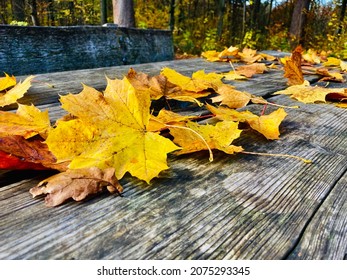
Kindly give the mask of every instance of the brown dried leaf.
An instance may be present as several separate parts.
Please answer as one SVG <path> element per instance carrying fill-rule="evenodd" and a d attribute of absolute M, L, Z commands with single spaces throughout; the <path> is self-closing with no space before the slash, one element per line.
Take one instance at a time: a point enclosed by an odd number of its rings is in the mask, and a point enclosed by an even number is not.
<path fill-rule="evenodd" d="M 285 72 L 284 77 L 288 78 L 288 85 L 300 85 L 304 83 L 304 80 L 302 71 L 301 66 L 302 54 L 302 50 L 301 46 L 298 46 L 292 53 L 291 57 L 288 59 L 280 60 L 285 63 L 284 64 L 284 70 Z"/>
<path fill-rule="evenodd" d="M 121 193 L 123 189 L 122 188 L 115 176 L 115 168 L 109 168 L 102 170 L 96 167 L 90 167 L 92 168 L 76 169 L 70 169 L 65 172 L 54 175 L 42 181 L 36 186 L 30 189 L 30 193 L 35 197 L 39 195 L 46 194 L 45 202 L 46 206 L 53 207 L 61 204 L 68 199 L 71 198 L 77 201 L 83 200 L 85 198 L 89 195 L 95 194 L 103 191 L 106 186 L 108 191 L 112 193 L 116 192 Z"/>
<path fill-rule="evenodd" d="M 244 75 L 245 77 L 250 78 L 255 74 L 261 74 L 268 70 L 267 69 L 266 65 L 263 63 L 252 63 L 254 64 L 240 66 L 236 69 L 238 74 Z"/>
<path fill-rule="evenodd" d="M 146 92 L 149 92 L 151 99 L 156 100 L 163 96 L 171 93 L 180 90 L 177 86 L 169 82 L 165 76 L 159 75 L 152 77 L 146 74 L 141 72 L 138 73 L 133 69 L 131 67 L 126 77 L 135 89 L 139 92 L 145 92 L 144 94 L 148 94 Z"/>

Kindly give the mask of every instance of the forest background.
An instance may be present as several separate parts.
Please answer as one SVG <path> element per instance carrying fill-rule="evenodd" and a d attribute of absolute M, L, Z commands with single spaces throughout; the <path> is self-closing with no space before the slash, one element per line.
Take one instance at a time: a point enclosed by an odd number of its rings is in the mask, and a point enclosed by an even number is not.
<path fill-rule="evenodd" d="M 138 28 L 169 29 L 173 31 L 174 45 L 176 54 L 192 54 L 199 55 L 202 51 L 213 50 L 221 50 L 228 46 L 247 47 L 260 50 L 269 49 L 273 50 L 290 51 L 299 43 L 307 49 L 312 48 L 318 51 L 325 50 L 342 59 L 347 59 L 347 33 L 346 6 L 347 0 L 335 0 L 331 1 L 319 0 L 218 0 L 214 1 L 206 0 L 136 0 L 132 1 L 120 1 L 127 4 L 131 2 L 135 21 L 133 25 Z M 114 2 L 118 0 L 0 0 L 0 24 L 55 26 L 88 25 L 97 25 L 114 22 Z"/>

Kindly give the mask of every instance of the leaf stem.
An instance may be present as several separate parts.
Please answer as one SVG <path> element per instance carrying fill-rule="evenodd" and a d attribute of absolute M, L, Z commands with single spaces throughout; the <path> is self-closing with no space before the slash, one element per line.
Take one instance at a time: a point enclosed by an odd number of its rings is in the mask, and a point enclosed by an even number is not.
<path fill-rule="evenodd" d="M 170 128 L 170 127 L 172 128 L 185 129 L 190 131 L 196 134 L 203 142 L 206 146 L 209 152 L 209 161 L 212 162 L 213 160 L 213 153 L 210 147 L 206 141 L 201 134 L 200 134 L 194 130 L 188 127 L 172 125 L 166 125 L 166 127 Z"/>
<path fill-rule="evenodd" d="M 251 152 L 245 151 L 241 151 L 240 153 L 246 154 L 257 155 L 265 156 L 282 157 L 287 157 L 297 159 L 303 161 L 303 162 L 308 164 L 312 163 L 312 161 L 301 157 L 292 155 L 284 154 L 280 154 L 264 153 Z"/>
<path fill-rule="evenodd" d="M 274 103 L 270 102 L 267 101 L 267 104 L 274 106 L 281 107 L 281 108 L 296 109 L 301 107 L 298 106 L 287 106 Z"/>

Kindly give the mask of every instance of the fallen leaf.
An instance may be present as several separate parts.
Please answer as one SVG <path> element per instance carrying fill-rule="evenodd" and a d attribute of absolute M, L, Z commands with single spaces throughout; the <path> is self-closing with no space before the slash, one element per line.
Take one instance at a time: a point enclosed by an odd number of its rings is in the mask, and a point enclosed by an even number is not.
<path fill-rule="evenodd" d="M 172 69 L 168 68 L 163 68 L 161 72 L 161 74 L 165 76 L 168 80 L 171 83 L 180 87 L 182 90 L 194 93 L 198 93 L 203 92 L 208 89 L 213 88 L 213 83 L 212 85 L 210 81 L 206 81 L 196 77 L 195 78 L 194 73 L 192 78 L 183 75 Z"/>
<path fill-rule="evenodd" d="M 47 194 L 45 201 L 46 206 L 53 207 L 61 204 L 68 199 L 71 198 L 76 201 L 80 201 L 84 199 L 89 195 L 90 195 L 102 192 L 105 188 L 112 193 L 116 192 L 121 193 L 123 189 L 122 188 L 115 176 L 115 168 L 109 168 L 104 170 L 94 167 L 90 168 L 80 169 L 70 169 L 66 171 L 52 176 L 42 181 L 36 186 L 30 189 L 30 192 L 34 197 Z"/>
<path fill-rule="evenodd" d="M 276 60 L 276 57 L 268 54 L 263 53 L 259 53 L 259 55 L 263 57 L 264 59 L 268 61 L 272 61 Z"/>
<path fill-rule="evenodd" d="M 344 82 L 344 79 L 343 75 L 337 72 L 331 72 L 326 68 L 320 68 L 316 69 L 316 74 L 323 76 L 325 76 L 318 81 L 327 81 L 340 82 Z"/>
<path fill-rule="evenodd" d="M 238 55 L 240 57 L 241 61 L 245 62 L 249 64 L 254 63 L 258 61 L 260 61 L 264 59 L 262 55 L 258 54 L 257 55 L 257 51 L 249 48 L 245 48 L 241 51 L 243 52 L 238 52 L 237 56 Z"/>
<path fill-rule="evenodd" d="M 231 145 L 232 142 L 239 137 L 242 130 L 238 129 L 238 123 L 231 121 L 224 121 L 218 123 L 215 125 L 205 124 L 207 125 L 201 125 L 194 122 L 187 122 L 186 127 L 178 128 L 170 128 L 170 134 L 174 137 L 173 141 L 183 149 L 178 151 L 177 150 L 176 155 L 185 154 L 203 150 L 213 149 L 217 149 L 229 154 L 232 154 L 243 151 L 242 147 L 238 146 Z M 202 137 L 205 141 L 200 138 Z"/>
<path fill-rule="evenodd" d="M 188 116 L 190 115 L 184 116 L 179 114 L 165 109 L 160 110 L 160 111 L 157 116 L 155 116 L 151 115 L 147 129 L 149 131 L 160 131 L 164 129 L 168 128 L 168 125 L 184 125 L 187 121 L 198 118 L 196 117 L 198 116 Z"/>
<path fill-rule="evenodd" d="M 133 69 L 131 68 L 126 76 L 129 81 L 136 90 L 140 92 L 145 92 L 142 94 L 150 94 L 151 99 L 156 100 L 162 97 L 162 96 L 169 95 L 173 92 L 181 90 L 177 86 L 169 82 L 165 76 L 159 75 L 152 77 L 142 72 L 138 73 Z"/>
<path fill-rule="evenodd" d="M 222 60 L 226 59 L 227 61 L 231 59 L 236 57 L 238 55 L 239 51 L 239 49 L 237 47 L 231 46 L 229 48 L 225 48 L 223 51 L 218 54 L 218 58 L 219 56 L 220 60 Z"/>
<path fill-rule="evenodd" d="M 323 66 L 328 67 L 336 67 L 340 66 L 341 60 L 337 58 L 333 57 L 328 57 L 327 61 L 323 63 Z"/>
<path fill-rule="evenodd" d="M 35 77 L 33 76 L 28 76 L 24 81 L 17 84 L 9 90 L 4 92 L 1 89 L 0 94 L 0 107 L 5 107 L 3 106 L 9 105 L 16 102 L 19 99 L 24 96 L 24 95 L 30 87 L 31 85 L 31 80 Z M 12 85 L 13 83 L 13 79 L 12 81 L 7 81 L 3 82 L 4 84 L 0 86 L 5 86 L 9 84 Z"/>
<path fill-rule="evenodd" d="M 347 62 L 346 62 L 342 60 L 340 62 L 340 67 L 342 71 L 346 72 L 347 70 Z"/>
<path fill-rule="evenodd" d="M 266 65 L 263 63 L 252 63 L 254 64 L 240 66 L 237 68 L 236 69 L 237 73 L 246 76 L 247 78 L 251 78 L 254 74 L 261 74 L 268 70 L 267 69 Z"/>
<path fill-rule="evenodd" d="M 230 121 L 243 122 L 247 122 L 251 128 L 257 131 L 263 135 L 269 140 L 279 139 L 280 132 L 279 131 L 279 127 L 283 120 L 287 115 L 284 109 L 280 108 L 273 112 L 267 115 L 258 116 L 249 111 L 244 111 L 240 112 L 230 108 L 222 107 L 221 106 L 217 108 L 210 105 L 206 105 L 207 109 L 211 112 L 218 118 L 222 120 Z"/>
<path fill-rule="evenodd" d="M 49 148 L 59 161 L 71 160 L 70 168 L 74 169 L 91 167 L 95 166 L 103 169 L 113 166 L 116 170 L 116 178 L 121 179 L 126 172 L 148 183 L 163 170 L 167 169 L 167 154 L 179 148 L 168 139 L 147 130 L 150 117 L 150 96 L 137 91 L 125 77 L 123 80 L 113 80 L 107 79 L 107 87 L 103 94 L 92 88 L 85 86 L 82 92 L 76 95 L 71 94 L 61 97 L 62 107 L 76 117 L 68 121 L 59 121 L 56 128 L 49 132 L 46 142 Z"/>
<path fill-rule="evenodd" d="M 49 168 L 43 166 L 42 164 L 24 161 L 21 157 L 18 157 L 12 154 L 5 153 L 5 152 L 0 150 L 0 169 L 17 170 L 45 170 Z"/>
<path fill-rule="evenodd" d="M 237 71 L 232 70 L 232 71 L 225 73 L 222 74 L 225 80 L 244 80 L 248 78 Z"/>
<path fill-rule="evenodd" d="M 52 153 L 48 150 L 48 146 L 43 142 L 45 140 L 40 137 L 36 137 L 29 139 L 25 139 L 24 137 L 16 135 L 9 136 L 0 138 L 0 151 L 7 154 L 12 156 L 12 163 L 8 162 L 5 168 L 3 164 L 1 168 L 5 169 L 55 169 L 61 171 L 67 170 L 68 162 L 57 163 L 56 159 Z M 18 159 L 17 163 L 14 162 L 14 157 Z"/>
<path fill-rule="evenodd" d="M 254 103 L 262 104 L 266 104 L 268 102 L 261 97 L 255 96 L 247 92 L 240 91 L 236 89 L 232 86 L 227 84 L 223 84 L 223 85 L 219 87 L 217 91 L 216 91 L 219 95 L 211 98 L 212 102 L 214 103 L 221 102 L 220 106 L 221 105 L 225 105 L 229 107 L 230 108 L 241 108 L 245 106 L 251 101 Z"/>
<path fill-rule="evenodd" d="M 302 55 L 302 58 L 307 62 L 313 64 L 319 64 L 321 63 L 321 59 L 320 57 L 315 50 L 311 49 L 310 48 L 307 52 Z"/>
<path fill-rule="evenodd" d="M 268 140 L 272 140 L 279 139 L 280 132 L 279 131 L 279 127 L 281 123 L 287 115 L 287 114 L 283 108 L 280 108 L 275 111 L 271 113 L 268 115 L 261 115 L 260 117 L 248 119 L 247 121 L 251 127 L 252 128 L 260 133 L 265 136 Z"/>
<path fill-rule="evenodd" d="M 252 97 L 250 93 L 237 90 L 232 86 L 227 84 L 223 84 L 225 85 L 219 87 L 217 91 L 219 95 L 215 97 L 211 97 L 212 103 L 221 102 L 221 105 L 225 105 L 231 108 L 241 108 L 247 105 L 250 101 Z"/>
<path fill-rule="evenodd" d="M 201 56 L 207 59 L 208 61 L 213 62 L 221 61 L 221 58 L 219 56 L 220 52 L 218 52 L 215 50 L 209 50 L 211 51 L 206 51 L 201 53 Z"/>
<path fill-rule="evenodd" d="M 284 70 L 285 72 L 284 77 L 288 78 L 288 85 L 300 85 L 304 83 L 304 80 L 302 71 L 301 66 L 302 54 L 302 50 L 301 46 L 298 46 L 292 53 L 291 57 L 289 59 L 281 60 L 284 64 Z"/>
<path fill-rule="evenodd" d="M 15 135 L 23 136 L 25 138 L 29 138 L 39 134 L 45 138 L 46 133 L 48 132 L 51 127 L 48 112 L 42 112 L 36 107 L 32 105 L 31 106 L 23 105 L 19 104 L 19 106 L 16 113 L 5 111 L 0 111 L 0 137 Z"/>
<path fill-rule="evenodd" d="M 308 82 L 307 82 L 302 85 L 297 85 L 289 87 L 287 89 L 275 92 L 274 94 L 282 94 L 289 95 L 293 98 L 304 103 L 326 102 L 328 98 L 329 99 L 342 100 L 347 98 L 347 93 L 345 88 L 325 88 L 317 86 L 310 86 Z"/>
<path fill-rule="evenodd" d="M 5 77 L 1 77 L 0 80 L 0 92 L 4 91 L 4 90 L 14 86 L 16 85 L 16 78 L 13 76 L 9 76 L 9 75 L 5 73 Z"/>

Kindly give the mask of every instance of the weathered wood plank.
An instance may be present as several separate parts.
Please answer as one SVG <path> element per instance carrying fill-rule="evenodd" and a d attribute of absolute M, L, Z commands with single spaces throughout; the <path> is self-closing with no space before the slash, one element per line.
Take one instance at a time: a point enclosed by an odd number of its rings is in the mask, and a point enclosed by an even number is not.
<path fill-rule="evenodd" d="M 174 53 L 172 37 L 172 32 L 168 30 L 159 30 L 93 26 L 46 27 L 0 25 L 0 69 L 8 74 L 19 75 L 24 75 L 81 69 L 113 66 L 118 65 L 133 64 L 171 60 L 174 58 Z"/>
<path fill-rule="evenodd" d="M 347 250 L 347 236 L 346 232 L 347 226 L 347 194 L 346 190 L 347 182 L 347 173 L 344 173 L 343 177 L 338 180 L 336 185 L 310 222 L 307 228 L 304 232 L 299 244 L 296 246 L 294 251 L 289 255 L 288 259 L 342 259 L 346 258 Z"/>
<path fill-rule="evenodd" d="M 286 257 L 295 247 L 317 210 L 333 191 L 339 178 L 346 172 L 347 161 L 346 148 L 347 115 L 346 110 L 325 104 L 317 105 L 301 105 L 301 109 L 291 110 L 282 127 L 281 139 L 277 141 L 266 141 L 259 134 L 248 132 L 250 137 L 243 137 L 240 142 L 247 150 L 265 152 L 294 154 L 314 160 L 314 164 L 309 165 L 290 159 L 244 155 L 229 156 L 216 152 L 214 162 L 209 164 L 207 152 L 203 152 L 188 156 L 170 157 L 169 164 L 172 168 L 164 173 L 149 186 L 129 177 L 122 179 L 125 190 L 122 198 L 109 195 L 99 196 L 83 203 L 69 202 L 62 207 L 46 209 L 41 199 L 32 199 L 27 190 L 38 182 L 38 178 L 26 179 L 0 189 L 0 207 L 1 211 L 0 228 L 5 229 L 1 234 L 0 245 L 0 258 L 23 259 L 208 259 L 280 259 Z M 299 104 L 284 96 L 272 98 L 277 103 L 290 105 Z M 340 246 L 346 248 L 346 239 L 340 239 Z"/>

